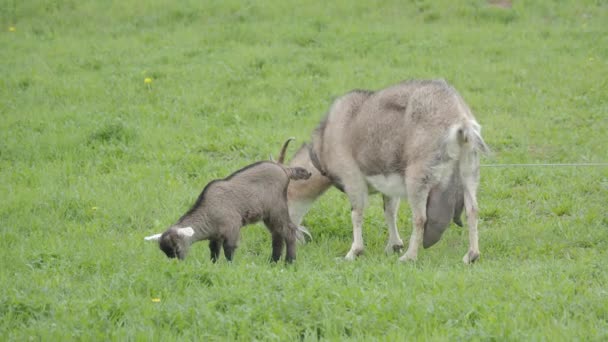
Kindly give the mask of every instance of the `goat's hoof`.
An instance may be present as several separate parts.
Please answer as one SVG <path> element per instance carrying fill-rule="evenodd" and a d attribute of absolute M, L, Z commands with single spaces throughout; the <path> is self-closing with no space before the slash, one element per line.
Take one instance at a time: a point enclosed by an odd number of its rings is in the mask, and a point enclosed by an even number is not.
<path fill-rule="evenodd" d="M 463 262 L 466 264 L 470 264 L 473 263 L 478 260 L 480 256 L 480 252 L 470 250 L 465 254 L 463 258 Z"/>
<path fill-rule="evenodd" d="M 388 254 L 394 253 L 398 253 L 402 251 L 404 247 L 403 243 L 402 242 L 400 243 L 396 243 L 392 244 L 392 243 L 387 244 L 386 248 L 385 249 L 385 253 Z"/>
<path fill-rule="evenodd" d="M 406 252 L 403 256 L 399 258 L 399 261 L 402 262 L 414 262 L 417 260 L 417 256 L 415 255 L 411 255 L 411 254 Z"/>
<path fill-rule="evenodd" d="M 344 259 L 350 261 L 355 260 L 358 256 L 362 255 L 364 250 L 359 248 L 355 249 L 351 249 L 347 254 Z"/>

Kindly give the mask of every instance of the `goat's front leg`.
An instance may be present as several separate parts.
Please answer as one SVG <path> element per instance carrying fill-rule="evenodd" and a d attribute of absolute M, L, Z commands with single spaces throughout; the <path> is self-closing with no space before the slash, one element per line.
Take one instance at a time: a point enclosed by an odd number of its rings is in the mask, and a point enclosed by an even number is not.
<path fill-rule="evenodd" d="M 222 243 L 222 241 L 217 239 L 213 239 L 209 241 L 209 245 L 211 260 L 214 263 L 216 263 L 219 257 Z"/>
<path fill-rule="evenodd" d="M 353 194 L 349 194 L 349 198 L 352 206 L 351 217 L 353 229 L 353 242 L 349 251 L 345 257 L 345 259 L 350 260 L 354 260 L 358 256 L 362 254 L 364 250 L 364 246 L 362 232 L 363 215 L 365 208 L 367 204 L 367 189 L 364 191 L 359 191 Z"/>
<path fill-rule="evenodd" d="M 239 235 L 239 226 L 234 226 L 233 228 L 228 230 L 228 232 L 224 237 L 223 244 L 224 254 L 227 260 L 230 262 L 232 261 L 234 253 L 238 245 Z"/>
<path fill-rule="evenodd" d="M 272 251 L 271 262 L 275 262 L 276 263 L 280 258 L 282 253 L 284 242 L 283 236 L 277 231 L 273 231 L 271 232 L 272 236 Z"/>
<path fill-rule="evenodd" d="M 353 260 L 359 255 L 363 254 L 364 248 L 362 233 L 363 210 L 360 208 L 351 210 L 351 217 L 353 228 L 353 242 L 349 251 L 345 257 L 345 259 L 349 260 Z"/>
<path fill-rule="evenodd" d="M 236 244 L 234 244 L 232 243 L 227 240 L 223 243 L 224 254 L 226 258 L 229 262 L 231 262 L 233 258 L 234 252 L 235 251 L 237 247 Z"/>
<path fill-rule="evenodd" d="M 400 201 L 400 197 L 390 197 L 383 194 L 384 210 L 384 214 L 386 223 L 388 227 L 389 239 L 384 252 L 389 253 L 398 252 L 402 250 L 404 246 L 401 238 L 400 238 L 396 223 L 397 219 L 397 212 L 399 205 Z"/>

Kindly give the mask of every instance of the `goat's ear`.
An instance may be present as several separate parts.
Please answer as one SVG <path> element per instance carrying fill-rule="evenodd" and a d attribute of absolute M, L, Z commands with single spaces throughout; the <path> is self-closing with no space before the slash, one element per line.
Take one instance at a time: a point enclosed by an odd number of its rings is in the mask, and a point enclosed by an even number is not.
<path fill-rule="evenodd" d="M 192 227 L 187 227 L 185 228 L 180 228 L 177 230 L 177 234 L 182 237 L 191 237 L 194 235 L 194 231 Z"/>
<path fill-rule="evenodd" d="M 158 233 L 160 234 L 157 234 L 145 237 L 144 239 L 147 241 L 158 241 L 162 235 L 162 233 Z"/>

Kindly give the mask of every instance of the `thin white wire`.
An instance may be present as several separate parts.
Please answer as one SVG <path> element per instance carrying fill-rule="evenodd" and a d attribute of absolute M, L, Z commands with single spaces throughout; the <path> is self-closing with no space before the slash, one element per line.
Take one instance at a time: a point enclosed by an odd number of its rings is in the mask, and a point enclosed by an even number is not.
<path fill-rule="evenodd" d="M 481 164 L 480 167 L 608 167 L 608 163 L 535 163 L 533 164 Z"/>

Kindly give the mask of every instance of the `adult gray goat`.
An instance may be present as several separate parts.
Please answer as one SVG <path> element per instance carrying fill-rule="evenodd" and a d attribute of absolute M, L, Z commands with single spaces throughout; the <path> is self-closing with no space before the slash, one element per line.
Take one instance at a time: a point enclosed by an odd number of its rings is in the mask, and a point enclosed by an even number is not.
<path fill-rule="evenodd" d="M 364 251 L 362 232 L 363 213 L 368 203 L 368 193 L 379 192 L 383 194 L 385 218 L 389 229 L 388 251 L 398 251 L 404 247 L 395 222 L 400 198 L 407 198 L 413 213 L 413 229 L 408 248 L 400 261 L 416 260 L 419 246 L 429 247 L 438 241 L 452 218 L 458 225 L 464 205 L 469 232 L 469 249 L 462 261 L 470 264 L 479 258 L 478 233 L 478 207 L 476 195 L 479 179 L 479 154 L 489 151 L 481 135 L 481 129 L 467 105 L 455 89 L 442 80 L 416 80 L 400 83 L 378 91 L 354 90 L 335 100 L 326 116 L 312 134 L 312 142 L 300 148 L 288 164 L 292 167 L 304 167 L 313 173 L 308 180 L 290 183 L 288 187 L 288 200 L 291 219 L 298 226 L 314 201 L 333 184 L 347 195 L 352 207 L 353 243 L 345 258 L 352 260 Z"/>

